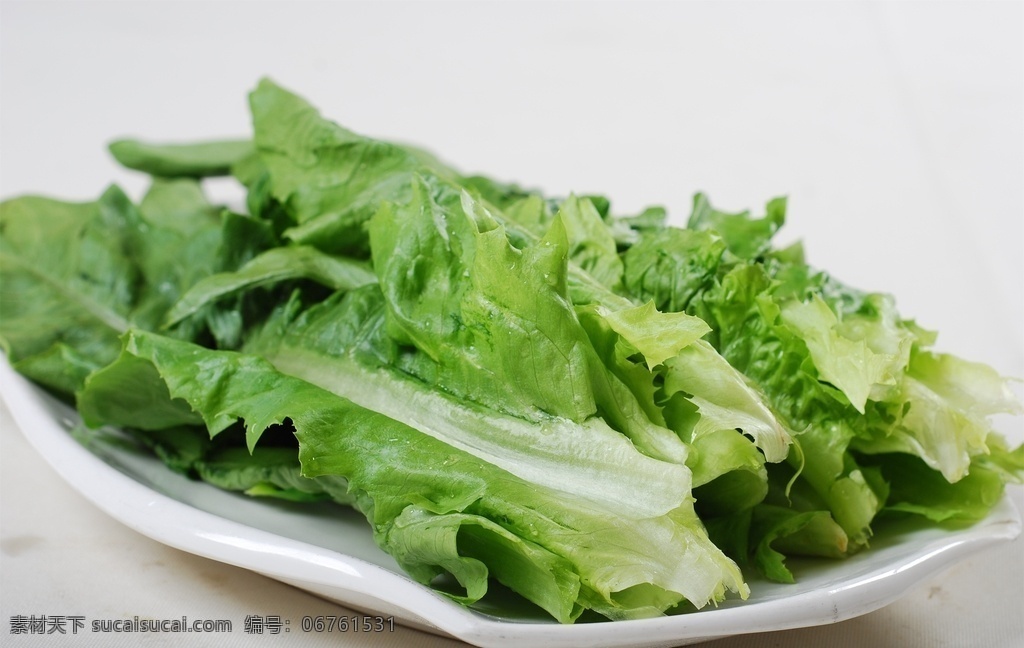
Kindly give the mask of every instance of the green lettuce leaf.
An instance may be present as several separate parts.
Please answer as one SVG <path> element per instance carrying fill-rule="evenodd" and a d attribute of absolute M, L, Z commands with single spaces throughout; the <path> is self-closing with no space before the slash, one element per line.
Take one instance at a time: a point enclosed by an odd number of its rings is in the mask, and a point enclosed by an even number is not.
<path fill-rule="evenodd" d="M 87 373 L 111 362 L 117 354 L 119 336 L 131 326 L 155 328 L 171 306 L 188 287 L 214 270 L 221 233 L 215 210 L 206 203 L 194 184 L 187 183 L 158 184 L 150 191 L 141 211 L 116 187 L 109 188 L 97 202 L 76 204 L 35 197 L 20 198 L 0 203 L 0 269 L 3 273 L 0 291 L 3 315 L 0 325 L 0 342 L 13 366 L 30 377 L 67 396 L 79 389 Z"/>
<path fill-rule="evenodd" d="M 272 285 L 286 280 L 307 279 L 316 282 L 334 290 L 349 290 L 375 281 L 375 277 L 365 263 L 324 254 L 315 248 L 304 246 L 289 246 L 271 249 L 256 256 L 234 271 L 214 274 L 197 281 L 174 305 L 165 318 L 165 326 L 171 326 L 224 296 L 262 286 Z"/>
<path fill-rule="evenodd" d="M 153 144 L 131 139 L 125 139 L 112 142 L 109 146 L 110 152 L 119 163 L 128 168 L 141 171 L 157 177 L 176 178 L 184 177 L 191 178 L 228 175 L 233 165 L 251 154 L 253 150 L 252 142 L 248 140 L 231 140 L 185 144 Z"/>
<path fill-rule="evenodd" d="M 363 407 L 308 382 L 282 374 L 260 356 L 212 350 L 134 330 L 127 337 L 119 360 L 90 379 L 82 398 L 92 399 L 91 384 L 109 372 L 139 372 L 139 380 L 151 381 L 156 374 L 165 385 L 168 400 L 183 400 L 207 422 L 212 434 L 221 434 L 233 420 L 243 420 L 251 449 L 256 447 L 264 430 L 287 422 L 293 427 L 304 479 L 330 478 L 346 485 L 346 494 L 371 521 L 377 541 L 416 578 L 428 583 L 442 573 L 451 574 L 464 588 L 459 598 L 468 603 L 483 595 L 489 575 L 529 598 L 563 622 L 572 621 L 586 606 L 612 618 L 632 618 L 659 613 L 685 600 L 699 607 L 723 596 L 727 588 L 746 593 L 737 568 L 709 541 L 684 489 L 664 514 L 649 516 L 648 507 L 636 508 L 648 498 L 636 491 L 636 499 L 620 504 L 572 489 L 572 480 L 556 480 L 566 490 L 545 485 L 487 462 L 478 451 L 458 447 L 435 430 L 424 430 Z M 630 450 L 647 468 L 637 471 L 634 480 L 644 493 L 664 499 L 664 488 L 679 493 L 679 466 L 663 464 L 670 477 L 661 481 L 649 467 L 658 463 Z M 617 490 L 614 477 L 593 469 L 585 452 L 561 457 L 563 467 L 604 477 L 606 490 Z M 206 388 L 212 380 L 221 386 L 217 391 Z"/>

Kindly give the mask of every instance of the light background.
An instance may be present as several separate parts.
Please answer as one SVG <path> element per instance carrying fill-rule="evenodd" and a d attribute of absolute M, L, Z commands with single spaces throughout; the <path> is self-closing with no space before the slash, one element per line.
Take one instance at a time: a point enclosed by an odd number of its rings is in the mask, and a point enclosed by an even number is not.
<path fill-rule="evenodd" d="M 776 194 L 791 197 L 783 241 L 803 239 L 810 260 L 851 285 L 893 293 L 902 313 L 940 332 L 938 348 L 993 365 L 1004 374 L 1024 377 L 1024 9 L 1021 2 L 499 3 L 3 2 L 0 6 L 0 198 L 32 192 L 89 201 L 114 181 L 138 197 L 145 187 L 143 177 L 117 168 L 104 150 L 108 141 L 126 135 L 169 141 L 245 135 L 249 126 L 245 95 L 264 74 L 307 97 L 326 115 L 359 132 L 426 145 L 455 166 L 559 193 L 601 192 L 623 213 L 661 203 L 679 223 L 686 219 L 692 193 L 704 190 L 721 209 L 758 209 Z M 2 421 L 0 632 L 12 613 L 64 613 L 71 602 L 111 614 L 198 617 L 329 613 L 336 608 L 278 583 L 166 549 L 108 520 L 57 479 L 4 417 Z M 886 610 L 834 627 L 725 641 L 715 645 L 958 645 L 966 637 L 1007 647 L 1024 635 L 1024 544 L 1017 542 L 959 568 Z M 363 645 L 449 645 L 444 641 L 408 632 L 401 637 L 362 637 Z M 1020 418 L 1000 420 L 1000 429 L 1019 442 L 1024 435 Z M 214 198 L 237 197 L 226 183 L 210 185 Z M 328 640 L 291 636 L 289 646 Z M 245 641 L 238 631 L 216 645 Z"/>

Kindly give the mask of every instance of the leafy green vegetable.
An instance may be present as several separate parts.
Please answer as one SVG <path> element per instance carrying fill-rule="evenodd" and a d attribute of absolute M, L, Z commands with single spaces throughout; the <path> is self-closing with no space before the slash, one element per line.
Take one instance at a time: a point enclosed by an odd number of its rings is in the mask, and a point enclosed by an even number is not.
<path fill-rule="evenodd" d="M 221 176 L 229 174 L 233 166 L 249 156 L 253 150 L 252 142 L 248 140 L 232 140 L 186 144 L 170 144 L 162 145 L 146 143 L 130 139 L 114 141 L 109 147 L 111 153 L 119 163 L 128 168 L 145 172 L 157 177 L 167 178 Z"/>
<path fill-rule="evenodd" d="M 237 418 L 244 421 L 248 448 L 255 449 L 264 430 L 290 421 L 299 444 L 298 457 L 305 478 L 342 477 L 358 508 L 371 520 L 378 542 L 415 576 L 427 582 L 445 570 L 453 574 L 466 590 L 463 598 L 470 603 L 484 594 L 489 571 L 514 590 L 529 596 L 562 622 L 573 619 L 585 605 L 615 619 L 645 616 L 685 599 L 700 605 L 742 585 L 738 569 L 708 541 L 687 497 L 685 469 L 644 457 L 610 431 L 590 426 L 571 427 L 563 420 L 550 420 L 551 464 L 560 474 L 528 460 L 518 465 L 515 456 L 493 457 L 502 449 L 545 462 L 546 449 L 526 449 L 514 435 L 528 426 L 493 414 L 479 427 L 492 427 L 492 451 L 462 443 L 455 436 L 474 440 L 473 432 L 439 421 L 417 422 L 414 417 L 441 411 L 445 397 L 425 391 L 420 398 L 435 398 L 430 410 L 391 400 L 391 418 L 279 371 L 257 355 L 208 350 L 148 333 L 130 333 L 119 360 L 93 375 L 82 397 L 84 407 L 102 410 L 108 422 L 127 425 L 156 419 L 179 398 L 204 418 L 213 436 L 225 432 Z M 164 390 L 163 398 L 150 398 L 150 412 L 140 403 L 138 412 L 114 412 L 107 403 L 112 392 L 93 388 L 95 382 L 110 382 L 109 374 Z M 397 420 L 395 408 L 410 408 L 418 430 Z M 401 378 L 389 378 L 363 388 L 374 398 L 378 387 Z M 641 585 L 645 592 L 630 591 L 628 608 L 619 599 L 621 593 Z M 601 458 L 606 457 L 623 478 L 606 471 Z M 452 414 L 452 423 L 474 414 L 469 410 Z M 675 553 L 679 545 L 688 548 L 683 562 Z M 326 368 L 347 374 L 338 361 Z M 614 492 L 614 500 L 595 490 Z M 499 549 L 487 556 L 491 544 Z"/>
<path fill-rule="evenodd" d="M 350 290 L 374 281 L 374 276 L 364 263 L 327 255 L 314 248 L 303 246 L 291 246 L 271 249 L 242 264 L 237 270 L 210 275 L 197 282 L 180 299 L 166 316 L 166 324 L 170 326 L 195 313 L 204 306 L 224 296 L 257 287 L 294 279 L 308 279 L 336 290 Z"/>
<path fill-rule="evenodd" d="M 866 547 L 877 526 L 909 514 L 934 523 L 967 524 L 986 515 L 1008 482 L 1024 478 L 1024 448 L 1010 449 L 990 428 L 990 415 L 1022 412 L 1003 379 L 989 368 L 929 350 L 936 336 L 899 316 L 889 296 L 858 291 L 807 265 L 800 244 L 776 250 L 771 238 L 785 222 L 785 199 L 769 201 L 764 218 L 718 211 L 699 193 L 686 229 L 668 226 L 662 207 L 619 217 L 604 196 L 553 197 L 478 175 L 463 175 L 421 149 L 366 138 L 326 120 L 308 102 L 264 79 L 250 96 L 254 128 L 252 140 L 158 146 L 123 139 L 110 149 L 124 165 L 156 176 L 138 207 L 115 187 L 86 205 L 25 196 L 0 204 L 0 344 L 16 369 L 67 400 L 74 400 L 87 425 L 122 425 L 173 469 L 228 490 L 301 503 L 331 499 L 364 513 L 376 540 L 412 577 L 469 606 L 478 602 L 494 579 L 568 624 L 588 610 L 616 620 L 680 612 L 749 593 L 741 568 L 784 583 L 795 580 L 785 558 L 796 555 L 841 558 Z M 247 188 L 246 214 L 209 205 L 196 178 L 230 173 Z"/>
<path fill-rule="evenodd" d="M 134 206 L 121 190 L 112 186 L 95 203 L 71 204 L 38 197 L 17 198 L 0 204 L 0 269 L 3 273 L 0 294 L 3 312 L 0 342 L 13 366 L 38 381 L 67 395 L 79 390 L 86 374 L 113 361 L 120 344 L 117 338 L 131 327 L 155 329 L 169 308 L 193 282 L 213 272 L 221 239 L 220 225 L 195 185 L 182 184 L 169 187 L 158 184 L 146 197 L 144 211 Z M 187 201 L 191 206 L 188 219 L 172 219 L 169 213 Z M 180 335 L 191 336 L 194 332 L 186 329 Z"/>

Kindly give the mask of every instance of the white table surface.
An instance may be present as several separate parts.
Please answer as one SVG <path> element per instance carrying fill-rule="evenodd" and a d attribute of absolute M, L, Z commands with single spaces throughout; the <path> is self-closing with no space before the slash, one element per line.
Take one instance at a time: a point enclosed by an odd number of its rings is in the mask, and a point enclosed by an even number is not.
<path fill-rule="evenodd" d="M 0 198 L 32 192 L 88 201 L 114 181 L 138 197 L 146 185 L 140 176 L 118 169 L 105 153 L 105 143 L 124 134 L 169 141 L 246 134 L 248 127 L 245 94 L 264 73 L 307 97 L 327 115 L 358 131 L 427 145 L 461 168 L 515 180 L 553 192 L 605 192 L 621 212 L 661 203 L 678 219 L 685 218 L 693 191 L 704 190 L 724 209 L 757 208 L 773 195 L 790 195 L 790 215 L 782 240 L 804 239 L 810 261 L 855 286 L 892 292 L 903 313 L 940 332 L 939 348 L 991 364 L 1006 375 L 1024 376 L 1024 5 L 1018 2 L 561 4 L 518 3 L 68 3 L 4 1 L 0 6 Z M 65 485 L 26 443 L 4 408 L 0 415 L 0 644 L 51 645 L 49 637 L 7 635 L 13 614 L 83 615 L 92 618 L 177 617 L 234 619 L 237 629 L 247 614 L 279 615 L 297 622 L 304 615 L 339 614 L 339 607 L 260 576 L 166 548 L 114 522 Z M 1018 540 L 961 564 L 884 610 L 832 626 L 722 640 L 714 646 L 1019 646 L 1024 635 L 1024 543 Z M 463 644 L 409 630 L 379 635 L 306 635 L 254 638 L 238 631 L 187 638 L 196 645 L 443 646 Z M 141 636 L 79 635 L 52 642 L 54 646 L 129 645 Z M 1021 418 L 999 420 L 999 430 L 1019 443 L 1024 432 Z M 182 635 L 149 635 L 144 645 L 181 645 Z M 225 183 L 211 183 L 212 196 L 236 197 Z M 1010 492 L 1022 509 L 1024 490 L 1015 486 Z"/>

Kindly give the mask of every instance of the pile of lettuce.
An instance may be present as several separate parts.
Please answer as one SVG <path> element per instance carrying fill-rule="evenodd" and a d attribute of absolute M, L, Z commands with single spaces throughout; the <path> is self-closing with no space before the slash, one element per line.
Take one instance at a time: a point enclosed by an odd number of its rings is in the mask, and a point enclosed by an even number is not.
<path fill-rule="evenodd" d="M 762 218 L 718 211 L 698 194 L 686 229 L 666 225 L 664 209 L 617 217 L 602 196 L 551 197 L 479 176 L 464 176 L 418 149 L 363 137 L 324 119 L 307 102 L 265 79 L 251 95 L 253 140 L 160 146 L 120 140 L 110 150 L 125 166 L 152 174 L 152 186 L 138 205 L 112 186 L 95 202 L 78 204 L 37 197 L 14 198 L 0 205 L 0 342 L 16 370 L 76 405 L 88 426 L 121 425 L 154 450 L 171 468 L 223 488 L 299 502 L 333 499 L 365 514 L 377 543 L 413 577 L 468 605 L 481 599 L 493 578 L 567 624 L 588 610 L 614 620 L 690 610 L 749 592 L 743 573 L 792 582 L 785 556 L 845 557 L 868 546 L 874 524 L 888 517 L 915 515 L 943 524 L 976 522 L 1000 499 L 1004 484 L 1024 476 L 1024 446 L 1011 451 L 989 425 L 991 414 L 1022 411 L 1003 379 L 988 367 L 929 350 L 936 336 L 897 314 L 890 296 L 853 289 L 806 265 L 800 245 L 777 250 L 770 241 L 785 219 L 785 200 L 770 201 Z M 231 174 L 247 188 L 246 214 L 207 203 L 201 178 Z"/>

